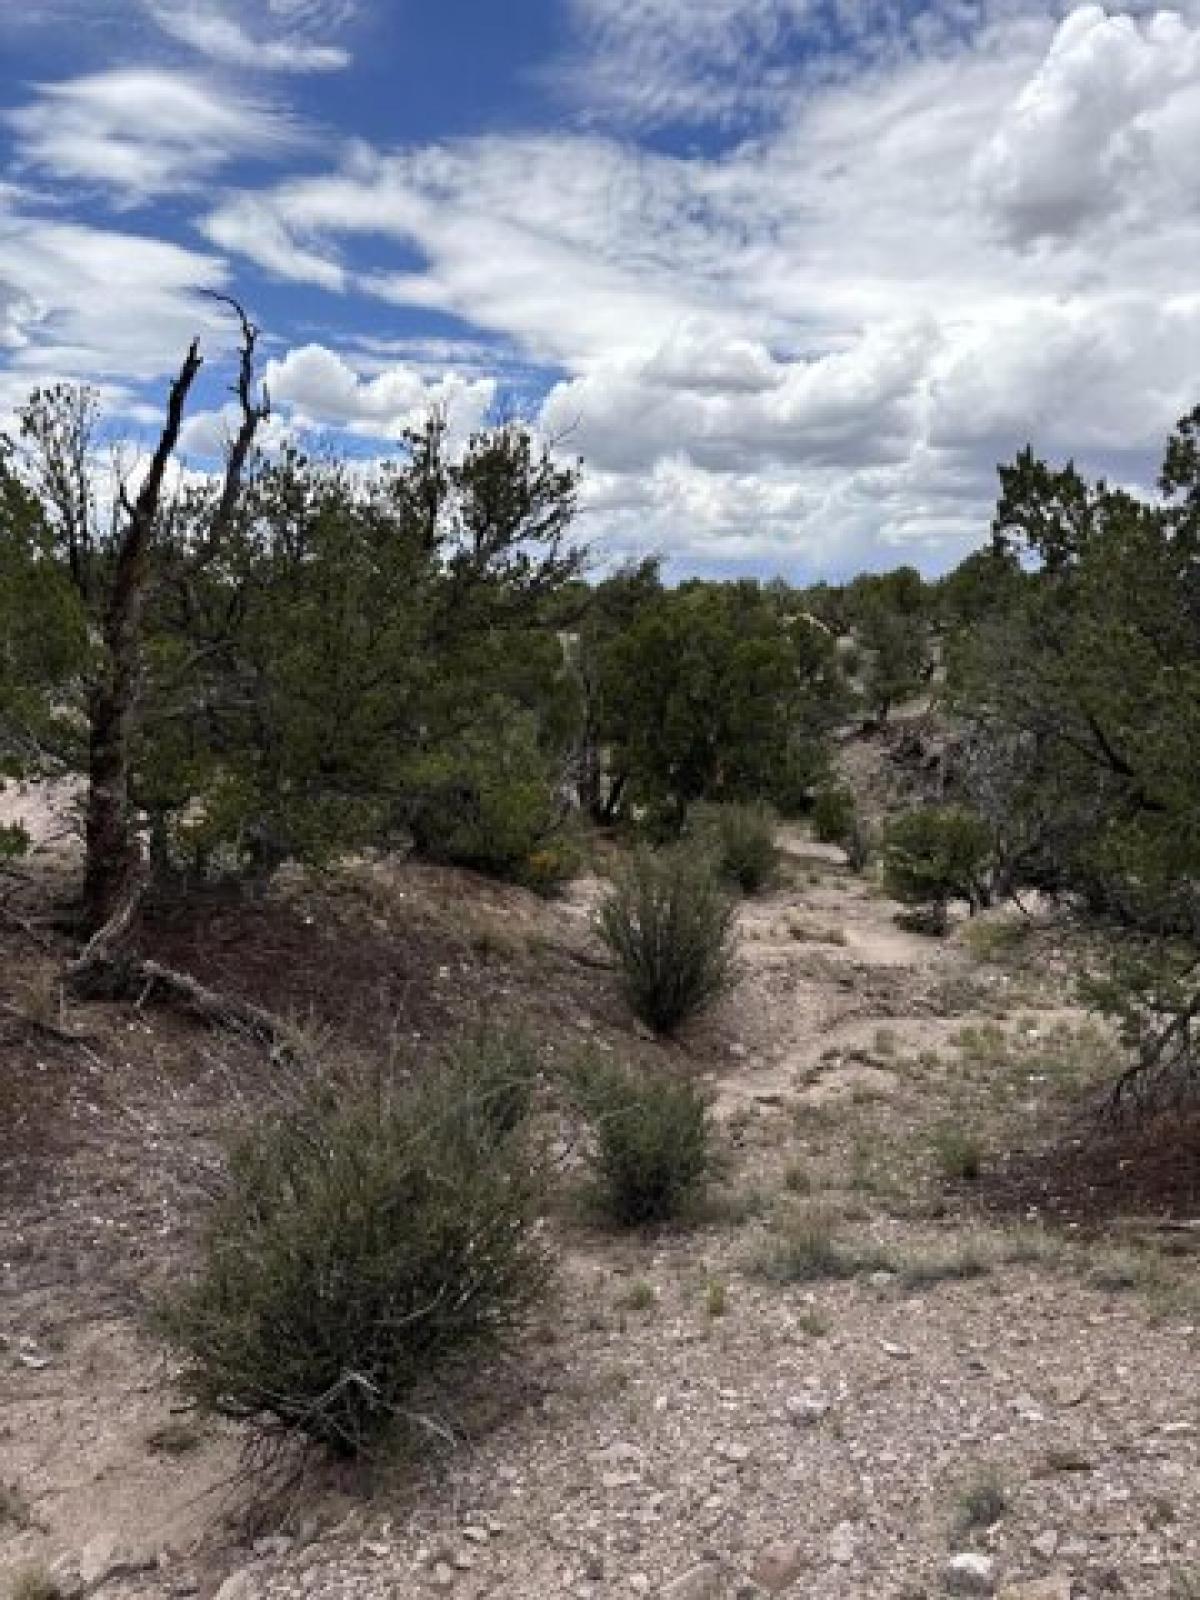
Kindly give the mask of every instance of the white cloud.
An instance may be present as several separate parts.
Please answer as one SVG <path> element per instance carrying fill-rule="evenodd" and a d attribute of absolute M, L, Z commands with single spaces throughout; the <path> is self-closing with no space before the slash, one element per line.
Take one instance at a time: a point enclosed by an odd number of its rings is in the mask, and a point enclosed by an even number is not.
<path fill-rule="evenodd" d="M 885 0 L 575 0 L 591 49 L 575 87 L 592 92 L 593 131 L 521 132 L 394 150 L 343 144 L 333 168 L 216 196 L 199 224 L 212 245 L 277 277 L 338 293 L 337 307 L 375 305 L 370 334 L 339 350 L 331 337 L 278 354 L 270 375 L 283 416 L 299 425 L 386 439 L 441 399 L 478 420 L 509 373 L 529 400 L 531 371 L 542 371 L 539 422 L 589 461 L 587 531 L 617 549 L 663 548 L 714 568 L 733 559 L 769 567 L 947 558 L 987 530 L 996 463 L 1026 441 L 1146 480 L 1158 441 L 1198 395 L 1200 298 L 1182 275 L 1200 248 L 1200 191 L 1192 174 L 1200 123 L 1200 10 L 1109 15 L 1087 4 L 1063 20 L 1032 0 L 941 1 L 888 22 Z M 6 297 L 0 256 L 0 325 L 14 358 L 33 367 L 42 351 L 104 360 L 115 380 L 121 369 L 118 335 L 94 318 L 68 339 L 83 293 L 56 260 L 47 299 L 34 266 L 20 266 Z M 654 148 L 593 130 L 610 114 L 645 121 L 711 115 L 756 136 Z M 338 0 L 273 0 L 274 21 L 330 39 Z M 815 44 L 806 69 L 780 74 L 772 66 L 801 33 Z M 824 79 L 833 37 L 871 36 Z M 615 61 L 640 108 L 603 88 Z M 120 336 L 143 364 L 148 342 L 130 319 Z M 453 318 L 423 347 L 421 311 Z M 189 301 L 180 284 L 163 290 L 172 317 Z M 227 271 L 217 256 L 200 256 L 204 272 Z M 262 0 L 246 30 L 263 32 Z"/>
<path fill-rule="evenodd" d="M 1143 21 L 1128 15 L 1109 15 L 1098 5 L 1083 5 L 1062 22 L 1045 57 L 1002 116 L 998 127 L 976 160 L 975 174 L 985 200 L 1011 235 L 1019 241 L 1073 233 L 1092 219 L 1119 218 L 1128 226 L 1128 214 L 1167 205 L 1195 207 L 1194 153 L 1200 140 L 1200 32 L 1177 13 L 1160 12 Z"/>
<path fill-rule="evenodd" d="M 266 103 L 243 98 L 189 74 L 131 67 L 41 86 L 36 102 L 5 115 L 15 133 L 20 157 L 25 165 L 64 181 L 80 181 L 111 189 L 120 199 L 134 204 L 165 193 L 195 189 L 233 158 L 272 159 L 302 142 L 301 130 L 287 113 Z"/>
<path fill-rule="evenodd" d="M 295 25 L 313 22 L 314 16 L 301 7 L 272 5 L 271 10 L 281 22 L 293 24 L 292 32 L 280 37 L 261 37 L 248 30 L 237 11 L 203 0 L 148 0 L 150 14 L 159 27 L 173 38 L 220 64 L 266 72 L 303 73 L 338 71 L 347 67 L 351 59 L 349 52 L 340 46 L 317 42 L 296 31 Z"/>
<path fill-rule="evenodd" d="M 396 439 L 407 429 L 418 426 L 433 407 L 443 407 L 456 434 L 468 434 L 481 425 L 494 402 L 497 384 L 490 378 L 466 379 L 450 371 L 433 382 L 413 366 L 398 362 L 365 377 L 336 352 L 318 343 L 290 350 L 284 358 L 270 360 L 264 377 L 273 402 L 287 407 L 299 428 L 339 427 L 364 437 Z"/>
<path fill-rule="evenodd" d="M 756 543 L 769 563 L 788 545 L 811 554 L 876 545 L 899 559 L 984 532 L 997 462 L 1032 437 L 1048 451 L 1083 450 L 1148 470 L 1150 450 L 1191 401 L 1200 359 L 1200 300 L 1180 294 L 1179 268 L 1200 248 L 1200 212 L 1181 187 L 1184 114 L 1191 91 L 1162 55 L 1190 61 L 1200 30 L 1187 18 L 1124 20 L 1114 30 L 1089 6 L 1060 29 L 1048 16 L 995 21 L 954 49 L 907 57 L 791 98 L 777 128 L 754 141 L 704 155 L 663 155 L 599 134 L 496 136 L 388 154 L 359 145 L 336 172 L 287 182 L 252 199 L 261 240 L 244 245 L 267 268 L 337 284 L 347 292 L 438 311 L 505 338 L 523 359 L 555 370 L 540 417 L 549 434 L 567 434 L 598 476 L 590 523 L 617 541 L 655 529 L 655 542 L 711 552 L 723 538 L 738 552 Z M 1155 84 L 1154 136 L 1139 155 L 1148 194 L 1174 189 L 1174 206 L 1142 208 L 1137 229 L 1117 225 L 1089 199 L 1068 231 L 1030 250 L 996 226 L 1013 194 L 991 184 L 999 143 L 1023 127 L 1030 86 L 1060 77 L 1064 53 L 1087 82 L 1136 83 L 1123 100 L 1097 100 L 1115 128 L 1131 127 Z M 1039 123 L 1038 172 L 1069 172 L 1081 145 L 1074 112 Z M 250 201 L 233 197 L 208 220 L 210 236 L 237 248 L 233 221 Z M 371 271 L 354 269 L 364 241 L 371 240 Z M 1100 193 L 1112 174 L 1097 156 Z"/>

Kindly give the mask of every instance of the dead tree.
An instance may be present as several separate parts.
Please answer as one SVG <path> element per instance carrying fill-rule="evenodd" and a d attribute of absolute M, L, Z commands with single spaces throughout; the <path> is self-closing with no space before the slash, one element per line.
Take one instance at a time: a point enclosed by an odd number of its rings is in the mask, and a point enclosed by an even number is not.
<path fill-rule="evenodd" d="M 169 391 L 166 418 L 148 471 L 133 502 L 121 489 L 110 582 L 102 602 L 98 630 L 102 646 L 101 663 L 88 693 L 89 746 L 85 838 L 84 914 L 87 926 L 100 938 L 97 957 L 129 930 L 140 891 L 141 849 L 130 794 L 141 682 L 145 609 L 153 578 L 153 551 L 167 469 L 178 443 L 188 397 L 203 361 L 194 340 Z M 216 297 L 233 308 L 242 326 L 238 376 L 233 391 L 239 400 L 240 424 L 229 451 L 222 486 L 207 538 L 214 546 L 231 522 L 258 427 L 269 415 L 269 398 L 254 399 L 254 361 L 258 332 L 239 303 L 227 296 Z"/>

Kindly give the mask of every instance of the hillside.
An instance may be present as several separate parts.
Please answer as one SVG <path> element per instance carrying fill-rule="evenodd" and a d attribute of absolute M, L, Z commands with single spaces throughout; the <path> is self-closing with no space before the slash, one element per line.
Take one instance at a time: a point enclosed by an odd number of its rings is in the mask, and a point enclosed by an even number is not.
<path fill-rule="evenodd" d="M 889 1596 L 998 1592 L 1017 1600 L 1188 1595 L 1196 1578 L 1195 1259 L 1199 1138 L 1079 1120 L 1113 1074 L 1113 1045 L 1073 1004 L 1061 921 L 993 912 L 937 942 L 897 927 L 895 905 L 798 830 L 786 830 L 783 881 L 740 911 L 742 983 L 711 1017 L 662 1045 L 632 1029 L 589 928 L 600 880 L 586 875 L 554 902 L 449 869 L 383 864 L 287 881 L 260 904 L 213 899 L 155 928 L 156 947 L 181 967 L 292 1017 L 342 1050 L 423 1037 L 478 1017 L 522 1019 L 548 1061 L 585 1043 L 657 1070 L 684 1070 L 711 1086 L 728 1162 L 720 1191 L 696 1228 L 614 1236 L 586 1220 L 564 1190 L 546 1219 L 561 1256 L 560 1286 L 519 1358 L 482 1372 L 419 1452 L 358 1471 L 245 1456 L 240 1430 L 177 1412 L 167 1365 L 143 1318 L 147 1293 L 183 1268 L 211 1180 L 215 1135 L 237 1105 L 270 1116 L 271 1075 L 259 1050 L 153 1007 L 59 1004 L 54 932 L 3 924 L 2 1202 L 5 1216 L 0 1573 L 52 1565 L 68 1593 L 132 1596 L 533 1596 Z"/>

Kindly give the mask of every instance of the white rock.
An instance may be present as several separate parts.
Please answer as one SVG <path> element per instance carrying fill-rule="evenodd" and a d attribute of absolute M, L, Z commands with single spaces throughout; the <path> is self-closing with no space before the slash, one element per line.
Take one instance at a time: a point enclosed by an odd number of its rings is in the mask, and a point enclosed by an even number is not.
<path fill-rule="evenodd" d="M 839 1565 L 847 1565 L 853 1561 L 857 1543 L 857 1531 L 854 1524 L 849 1522 L 842 1522 L 835 1527 L 829 1541 L 829 1554 L 832 1561 Z"/>
<path fill-rule="evenodd" d="M 819 1393 L 811 1392 L 789 1396 L 785 1402 L 785 1410 L 789 1419 L 798 1426 L 807 1426 L 814 1425 L 825 1417 L 831 1409 L 830 1401 Z"/>
<path fill-rule="evenodd" d="M 1058 1548 L 1059 1536 L 1056 1530 L 1046 1530 L 1031 1541 L 1031 1547 L 1038 1556 L 1047 1561 L 1053 1558 Z"/>
<path fill-rule="evenodd" d="M 250 1572 L 242 1571 L 233 1574 L 224 1581 L 214 1596 L 212 1600 L 255 1600 L 257 1590 L 254 1577 Z"/>
<path fill-rule="evenodd" d="M 995 1585 L 995 1564 L 992 1558 L 977 1553 L 965 1552 L 954 1555 L 946 1564 L 943 1575 L 946 1589 L 949 1593 L 969 1595 L 992 1595 Z"/>

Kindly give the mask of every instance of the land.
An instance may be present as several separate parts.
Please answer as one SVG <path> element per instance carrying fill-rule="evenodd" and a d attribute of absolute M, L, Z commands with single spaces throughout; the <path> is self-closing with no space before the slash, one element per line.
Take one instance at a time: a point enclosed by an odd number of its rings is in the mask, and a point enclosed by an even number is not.
<path fill-rule="evenodd" d="M 312 1049 L 410 1051 L 478 1021 L 520 1020 L 549 1063 L 585 1046 L 706 1083 L 727 1159 L 719 1188 L 692 1226 L 614 1236 L 571 1202 L 572 1151 L 563 1141 L 561 1194 L 545 1220 L 562 1262 L 558 1286 L 528 1341 L 430 1420 L 424 1443 L 362 1469 L 251 1453 L 240 1429 L 182 1413 L 145 1310 L 158 1287 L 186 1269 L 231 1117 L 270 1114 L 273 1069 L 260 1046 L 153 1006 L 67 1003 L 59 981 L 70 941 L 46 913 L 66 888 L 61 854 L 6 898 L 0 943 L 0 1592 L 22 1572 L 51 1572 L 64 1593 L 133 1596 L 511 1597 L 908 1597 L 993 1592 L 1027 1600 L 1200 1596 L 1200 1411 L 1195 1380 L 1200 1322 L 1200 1119 L 1116 1120 L 1104 1106 L 1120 1050 L 1076 999 L 1070 920 L 1052 906 L 990 912 L 935 940 L 897 925 L 898 906 L 798 828 L 786 828 L 779 884 L 742 906 L 739 986 L 673 1043 L 654 1042 L 631 1022 L 591 929 L 605 855 L 558 900 L 417 862 L 365 861 L 319 879 L 293 875 L 258 902 L 213 895 L 156 918 L 159 958 L 287 1018 Z"/>

